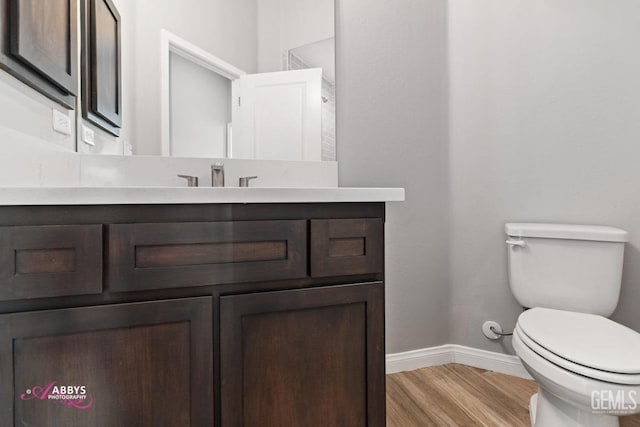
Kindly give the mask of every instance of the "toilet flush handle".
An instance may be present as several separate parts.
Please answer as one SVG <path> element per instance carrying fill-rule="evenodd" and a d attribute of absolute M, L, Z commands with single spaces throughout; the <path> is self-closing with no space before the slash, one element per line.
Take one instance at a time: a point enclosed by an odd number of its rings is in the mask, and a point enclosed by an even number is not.
<path fill-rule="evenodd" d="M 510 246 L 521 247 L 527 246 L 524 240 L 520 240 L 508 239 L 507 241 L 506 239 L 506 244 Z"/>

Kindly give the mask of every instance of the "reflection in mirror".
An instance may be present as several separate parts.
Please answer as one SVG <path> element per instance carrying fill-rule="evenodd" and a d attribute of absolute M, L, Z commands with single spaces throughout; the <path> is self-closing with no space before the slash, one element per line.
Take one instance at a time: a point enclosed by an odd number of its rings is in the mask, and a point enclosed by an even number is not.
<path fill-rule="evenodd" d="M 135 154 L 174 156 L 278 160 L 336 160 L 335 115 L 335 53 L 334 0 L 138 0 L 134 2 L 119 0 L 118 4 L 123 22 L 123 76 L 125 80 L 124 111 L 131 109 L 123 130 L 133 145 Z"/>
<path fill-rule="evenodd" d="M 170 134 L 163 154 L 180 157 L 226 157 L 231 155 L 232 120 L 231 109 L 231 80 L 215 72 L 200 66 L 189 60 L 177 54 L 171 53 L 170 58 L 169 114 L 170 122 L 168 127 Z M 163 140 L 167 137 L 163 134 Z"/>

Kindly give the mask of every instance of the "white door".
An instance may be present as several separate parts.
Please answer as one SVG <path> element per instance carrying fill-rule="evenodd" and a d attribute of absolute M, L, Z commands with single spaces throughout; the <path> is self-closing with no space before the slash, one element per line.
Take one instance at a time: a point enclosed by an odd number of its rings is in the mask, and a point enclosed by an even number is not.
<path fill-rule="evenodd" d="M 232 158 L 279 160 L 321 160 L 321 89 L 322 69 L 306 69 L 289 71 L 244 75 L 233 83 L 233 141 Z"/>

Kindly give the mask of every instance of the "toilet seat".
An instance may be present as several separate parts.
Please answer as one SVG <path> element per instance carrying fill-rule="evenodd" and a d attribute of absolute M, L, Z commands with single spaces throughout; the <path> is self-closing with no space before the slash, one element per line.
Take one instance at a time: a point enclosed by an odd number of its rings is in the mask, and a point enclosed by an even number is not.
<path fill-rule="evenodd" d="M 640 375 L 636 374 L 622 374 L 599 370 L 575 363 L 559 356 L 549 351 L 532 340 L 517 326 L 514 333 L 525 346 L 549 362 L 569 371 L 583 376 L 592 379 L 614 384 L 629 385 L 640 385 Z"/>
<path fill-rule="evenodd" d="M 617 414 L 615 410 L 594 414 L 593 403 L 594 392 L 601 392 L 605 390 L 615 396 L 640 396 L 640 385 L 617 384 L 586 377 L 557 365 L 543 357 L 523 343 L 520 333 L 516 332 L 513 337 L 513 347 L 528 373 L 532 376 L 539 386 L 539 393 L 554 396 L 557 400 L 550 404 L 549 399 L 542 399 L 547 402 L 542 409 L 539 398 L 530 409 L 541 426 L 600 426 L 617 426 Z M 546 415 L 561 415 L 563 419 L 561 423 L 557 420 L 549 421 Z M 640 405 L 630 413 L 634 414 L 640 412 Z M 560 401 L 566 402 L 570 406 L 565 406 Z"/>
<path fill-rule="evenodd" d="M 541 308 L 535 308 L 520 314 L 515 332 L 524 344 L 543 358 L 567 370 L 590 378 L 615 384 L 640 385 L 640 334 L 601 316 Z"/>

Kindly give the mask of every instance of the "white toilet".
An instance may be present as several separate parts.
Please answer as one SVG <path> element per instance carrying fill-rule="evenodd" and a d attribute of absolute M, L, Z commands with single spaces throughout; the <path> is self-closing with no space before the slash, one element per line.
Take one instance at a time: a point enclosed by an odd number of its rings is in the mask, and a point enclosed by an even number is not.
<path fill-rule="evenodd" d="M 640 334 L 608 319 L 618 304 L 621 282 L 624 247 L 629 238 L 626 231 L 611 227 L 575 225 L 521 223 L 509 223 L 505 226 L 508 248 L 509 282 L 515 297 L 523 307 L 530 308 L 519 316 L 513 336 L 513 347 L 526 369 L 539 385 L 539 392 L 530 399 L 531 422 L 535 427 L 594 426 L 619 427 L 618 416 L 640 413 Z"/>

